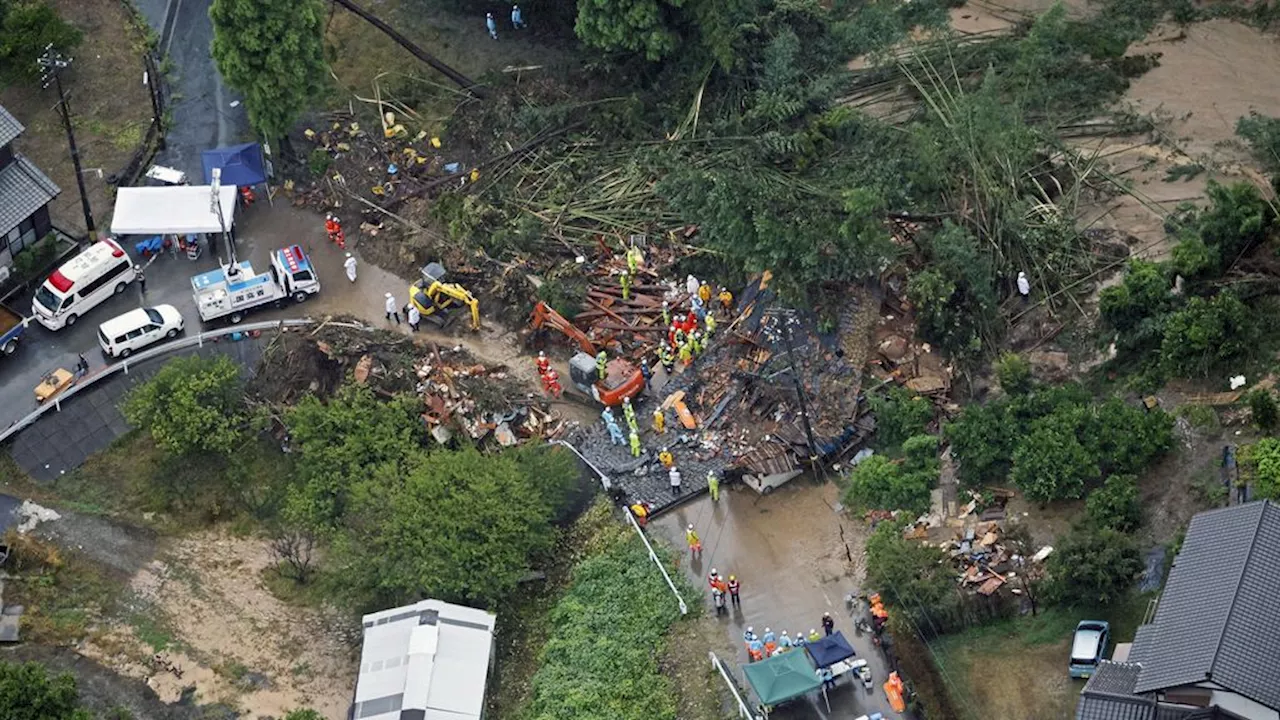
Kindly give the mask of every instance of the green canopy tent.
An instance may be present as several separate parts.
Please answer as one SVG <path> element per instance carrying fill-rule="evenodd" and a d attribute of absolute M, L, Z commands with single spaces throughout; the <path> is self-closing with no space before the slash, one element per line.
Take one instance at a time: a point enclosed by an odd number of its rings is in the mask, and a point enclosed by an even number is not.
<path fill-rule="evenodd" d="M 816 669 L 806 653 L 791 651 L 779 654 L 759 662 L 748 664 L 742 668 L 749 684 L 766 709 L 786 701 L 803 695 L 821 687 L 822 683 L 816 673 Z"/>

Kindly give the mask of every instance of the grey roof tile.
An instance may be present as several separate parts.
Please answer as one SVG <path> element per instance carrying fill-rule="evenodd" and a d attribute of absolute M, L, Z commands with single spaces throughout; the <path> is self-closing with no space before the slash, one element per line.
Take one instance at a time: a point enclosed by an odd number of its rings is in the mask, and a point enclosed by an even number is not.
<path fill-rule="evenodd" d="M 62 192 L 58 186 L 25 157 L 19 155 L 14 162 L 0 171 L 0 233 L 6 233 Z"/>
<path fill-rule="evenodd" d="M 1142 667 L 1134 691 L 1143 693 L 1212 679 L 1214 682 L 1272 708 L 1280 708 L 1280 614 L 1274 611 L 1275 597 L 1280 596 L 1280 507 L 1264 501 L 1201 513 L 1194 517 L 1175 562 L 1151 627 L 1136 648 Z"/>
<path fill-rule="evenodd" d="M 1083 694 L 1077 704 L 1075 720 L 1154 720 L 1155 714 L 1154 703 L 1149 699 L 1138 697 L 1124 697 L 1106 694 L 1098 695 Z"/>
<path fill-rule="evenodd" d="M 1133 639 L 1127 662 L 1133 664 L 1142 664 L 1145 662 L 1150 662 L 1150 649 L 1152 646 L 1151 639 L 1154 633 L 1154 626 L 1150 624 L 1139 626 Z"/>
<path fill-rule="evenodd" d="M 1132 697 L 1139 673 L 1142 669 L 1140 665 L 1129 662 L 1121 663 L 1103 660 L 1098 666 L 1084 687 L 1081 693 L 1102 693 Z"/>
<path fill-rule="evenodd" d="M 0 106 L 0 146 L 6 145 L 22 134 L 25 129 L 23 125 L 10 113 L 2 106 Z"/>

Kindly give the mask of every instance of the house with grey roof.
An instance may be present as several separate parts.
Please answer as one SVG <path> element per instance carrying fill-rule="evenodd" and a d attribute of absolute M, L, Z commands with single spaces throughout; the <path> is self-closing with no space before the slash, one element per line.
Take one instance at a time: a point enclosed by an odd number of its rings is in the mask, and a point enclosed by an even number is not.
<path fill-rule="evenodd" d="M 49 233 L 53 228 L 47 206 L 62 190 L 33 163 L 14 149 L 13 143 L 25 130 L 24 126 L 4 108 L 0 105 L 0 269 L 11 266 L 13 257 Z"/>
<path fill-rule="evenodd" d="M 493 640 L 496 616 L 485 611 L 428 598 L 412 605 L 366 614 L 363 619 L 363 643 L 354 701 L 348 715 L 349 720 L 480 720 L 483 714 L 487 679 L 493 665 Z"/>
<path fill-rule="evenodd" d="M 1203 719 L 1280 720 L 1280 506 L 1267 500 L 1199 513 L 1193 518 L 1151 622 L 1140 627 L 1124 662 L 1104 661 L 1082 690 L 1075 720 L 1198 720 Z"/>

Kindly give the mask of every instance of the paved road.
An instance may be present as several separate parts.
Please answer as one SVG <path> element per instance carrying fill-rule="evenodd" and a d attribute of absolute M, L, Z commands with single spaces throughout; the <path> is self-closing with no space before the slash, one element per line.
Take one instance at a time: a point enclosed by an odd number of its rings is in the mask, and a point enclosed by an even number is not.
<path fill-rule="evenodd" d="M 159 154 L 155 162 L 185 171 L 193 182 L 203 182 L 200 154 L 202 150 L 252 139 L 243 105 L 231 106 L 240 98 L 223 84 L 209 53 L 213 30 L 207 13 L 212 0 L 138 0 L 137 4 L 146 20 L 161 37 L 160 48 L 172 59 L 174 70 L 169 80 L 172 122 L 167 138 L 167 148 Z"/>
<path fill-rule="evenodd" d="M 207 12 L 212 0 L 139 0 L 138 5 L 150 25 L 161 35 L 161 49 L 169 52 L 174 64 L 170 87 L 173 121 L 166 148 L 157 158 L 157 162 L 182 169 L 195 181 L 202 181 L 200 151 L 249 138 L 248 122 L 242 106 L 229 106 L 238 97 L 225 88 L 208 53 L 213 31 Z M 88 358 L 93 369 L 106 364 L 95 338 L 97 324 L 143 303 L 137 288 L 133 288 L 99 306 L 74 327 L 52 333 L 35 323 L 30 324 L 16 355 L 0 360 L 0 428 L 10 424 L 35 408 L 33 390 L 43 374 L 57 367 L 73 367 L 80 352 Z M 190 294 L 189 277 L 197 272 L 218 266 L 212 255 L 208 253 L 197 263 L 163 257 L 148 270 L 146 304 L 171 303 L 181 311 L 191 327 L 196 316 Z M 16 311 L 31 315 L 30 295 L 14 302 Z"/>

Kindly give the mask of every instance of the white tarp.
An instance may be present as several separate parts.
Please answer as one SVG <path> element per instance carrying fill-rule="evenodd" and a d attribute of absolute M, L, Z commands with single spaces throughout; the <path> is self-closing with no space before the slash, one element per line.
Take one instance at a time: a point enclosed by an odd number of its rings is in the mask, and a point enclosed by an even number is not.
<path fill-rule="evenodd" d="M 220 201 L 223 220 L 221 225 L 211 206 L 212 193 L 210 185 L 196 186 L 142 187 L 118 188 L 111 228 L 111 232 L 118 235 L 153 235 L 221 232 L 224 225 L 227 230 L 231 230 L 237 199 L 235 186 L 221 186 Z"/>

